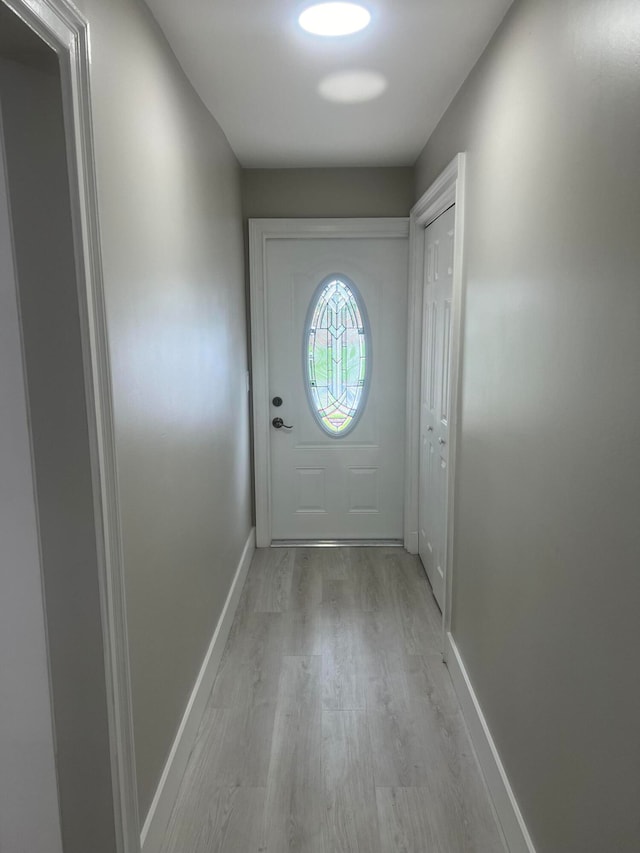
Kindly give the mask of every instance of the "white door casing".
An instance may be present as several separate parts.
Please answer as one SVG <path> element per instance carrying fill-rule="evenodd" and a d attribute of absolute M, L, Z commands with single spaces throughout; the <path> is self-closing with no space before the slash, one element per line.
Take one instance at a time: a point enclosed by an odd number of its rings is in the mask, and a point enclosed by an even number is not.
<path fill-rule="evenodd" d="M 451 333 L 455 223 L 455 207 L 452 206 L 426 228 L 425 239 L 422 344 L 420 444 L 419 553 L 439 606 L 443 609 L 447 538 L 446 528 L 448 485 L 450 397 Z"/>
<path fill-rule="evenodd" d="M 331 540 L 401 539 L 403 527 L 403 485 L 405 394 L 405 362 L 408 220 L 254 220 L 250 222 L 251 296 L 256 484 L 256 527 L 259 547 L 268 545 L 274 540 L 296 541 Z M 368 365 L 371 381 L 368 397 L 360 419 L 349 434 L 337 439 L 326 434 L 315 419 L 305 392 L 303 343 L 310 304 L 323 280 L 334 276 L 354 283 L 368 315 L 372 360 Z M 280 417 L 294 429 L 273 429 L 272 418 Z M 284 403 L 276 408 L 271 401 L 278 395 Z"/>

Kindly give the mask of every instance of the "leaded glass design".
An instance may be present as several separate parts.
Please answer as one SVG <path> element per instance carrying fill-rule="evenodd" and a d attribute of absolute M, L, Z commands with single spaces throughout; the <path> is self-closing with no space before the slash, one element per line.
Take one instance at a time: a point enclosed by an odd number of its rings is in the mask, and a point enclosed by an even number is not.
<path fill-rule="evenodd" d="M 311 302 L 305 332 L 305 376 L 308 398 L 313 412 L 323 430 L 333 437 L 342 437 L 354 428 L 364 406 L 370 371 L 370 342 L 364 305 L 354 285 L 345 278 L 331 276 L 319 286 Z"/>

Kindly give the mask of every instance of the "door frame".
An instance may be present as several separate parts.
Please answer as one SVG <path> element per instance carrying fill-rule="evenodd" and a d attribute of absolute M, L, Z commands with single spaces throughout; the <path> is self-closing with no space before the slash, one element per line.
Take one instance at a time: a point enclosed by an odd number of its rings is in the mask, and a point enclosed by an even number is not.
<path fill-rule="evenodd" d="M 451 347 L 451 386 L 446 524 L 446 547 L 443 614 L 443 656 L 446 652 L 445 638 L 451 624 L 452 582 L 453 575 L 456 465 L 459 439 L 459 418 L 461 403 L 462 330 L 463 326 L 465 257 L 464 245 L 466 154 L 459 153 L 411 209 L 409 247 L 410 255 L 409 312 L 407 368 L 407 418 L 405 489 L 405 548 L 412 554 L 418 554 L 421 367 L 423 343 L 423 308 L 425 228 L 455 203 L 455 235 L 453 275 Z"/>
<path fill-rule="evenodd" d="M 269 373 L 266 301 L 267 297 L 266 261 L 267 241 L 272 240 L 291 239 L 358 239 L 407 238 L 409 231 L 409 218 L 388 218 L 292 219 L 249 219 L 250 300 L 254 470 L 255 488 L 256 547 L 269 547 L 272 541 L 270 431 Z"/>
<path fill-rule="evenodd" d="M 124 577 L 114 432 L 112 393 L 103 280 L 91 105 L 89 24 L 68 0 L 0 0 L 57 53 L 59 59 L 70 187 L 84 376 L 91 457 L 94 511 L 104 646 L 105 681 L 109 727 L 115 834 L 118 853 L 140 853 L 140 840 Z"/>

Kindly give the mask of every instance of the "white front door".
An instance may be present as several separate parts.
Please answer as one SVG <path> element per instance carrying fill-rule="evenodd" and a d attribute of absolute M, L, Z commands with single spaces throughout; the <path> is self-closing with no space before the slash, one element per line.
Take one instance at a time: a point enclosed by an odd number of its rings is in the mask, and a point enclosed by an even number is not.
<path fill-rule="evenodd" d="M 426 570 L 438 604 L 442 610 L 444 593 L 444 575 L 446 560 L 450 401 L 451 337 L 455 209 L 451 207 L 425 229 L 425 272 L 423 306 L 423 342 L 421 380 L 420 459 L 419 522 L 419 553 Z"/>
<path fill-rule="evenodd" d="M 403 479 L 405 416 L 408 249 L 406 237 L 329 237 L 325 234 L 318 237 L 268 240 L 265 251 L 265 313 L 268 360 L 268 396 L 271 532 L 272 540 L 324 540 L 401 539 L 403 534 Z"/>

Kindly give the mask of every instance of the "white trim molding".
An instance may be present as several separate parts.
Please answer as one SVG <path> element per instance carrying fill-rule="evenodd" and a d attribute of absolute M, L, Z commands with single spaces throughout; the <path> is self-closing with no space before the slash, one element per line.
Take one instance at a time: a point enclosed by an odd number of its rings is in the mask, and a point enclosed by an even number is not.
<path fill-rule="evenodd" d="M 116 843 L 118 853 L 139 853 L 139 828 L 124 579 L 113 418 L 111 380 L 104 298 L 90 93 L 90 52 L 88 23 L 68 0 L 0 0 L 58 54 L 60 63 L 78 284 L 78 295 L 92 464 L 92 474 L 104 645 L 107 704 L 108 708 Z"/>
<path fill-rule="evenodd" d="M 534 846 L 483 712 L 470 680 L 463 661 L 452 635 L 447 633 L 447 664 L 476 755 L 488 789 L 510 853 L 536 853 Z"/>
<path fill-rule="evenodd" d="M 270 482 L 270 446 L 269 431 L 270 427 L 268 341 L 266 311 L 266 265 L 267 244 L 268 240 L 299 239 L 407 238 L 409 223 L 408 218 L 365 218 L 361 219 L 249 219 L 250 297 L 252 367 L 256 524 L 257 547 L 268 547 L 272 540 Z"/>
<path fill-rule="evenodd" d="M 443 619 L 444 632 L 450 629 L 454 535 L 454 508 L 461 386 L 462 338 L 464 299 L 464 237 L 466 154 L 459 153 L 411 210 L 409 243 L 410 248 L 409 315 L 408 325 L 405 496 L 405 548 L 415 555 L 418 551 L 420 430 L 421 359 L 423 342 L 422 309 L 424 282 L 424 251 L 426 227 L 449 208 L 455 204 L 455 233 L 453 277 L 451 348 L 451 386 L 447 510 L 447 524 Z M 446 657 L 446 641 L 443 633 L 443 651 Z"/>
<path fill-rule="evenodd" d="M 142 830 L 140 840 L 142 853 L 160 853 L 182 780 L 214 682 L 251 562 L 255 552 L 255 531 L 253 527 L 248 537 L 241 556 L 223 609 L 188 702 Z"/>

